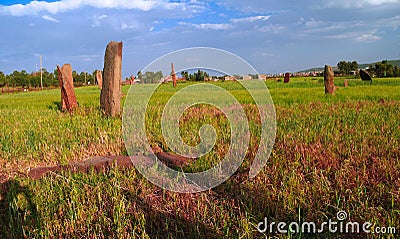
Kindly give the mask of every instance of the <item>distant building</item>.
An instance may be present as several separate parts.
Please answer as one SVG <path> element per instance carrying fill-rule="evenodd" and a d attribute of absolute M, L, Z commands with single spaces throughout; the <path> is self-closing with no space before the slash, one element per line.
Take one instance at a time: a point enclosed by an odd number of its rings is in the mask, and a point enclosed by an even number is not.
<path fill-rule="evenodd" d="M 264 74 L 259 74 L 258 77 L 259 80 L 266 80 L 267 78 L 268 77 Z"/>
<path fill-rule="evenodd" d="M 237 79 L 233 76 L 225 76 L 224 79 L 226 81 L 233 81 Z"/>
<path fill-rule="evenodd" d="M 253 78 L 251 76 L 247 75 L 245 76 L 243 76 L 242 79 L 245 80 L 250 80 Z"/>
<path fill-rule="evenodd" d="M 163 78 L 162 77 L 160 81 L 163 83 L 166 83 L 174 81 L 173 80 L 171 75 L 167 76 Z"/>
<path fill-rule="evenodd" d="M 160 82 L 164 83 L 173 82 L 172 76 L 170 75 L 168 76 L 167 76 L 163 78 L 161 78 Z M 184 82 L 186 81 L 186 78 L 178 78 L 177 76 L 177 81 Z"/>
<path fill-rule="evenodd" d="M 124 85 L 131 85 L 135 84 L 136 80 L 134 76 L 133 75 L 129 78 L 128 78 L 123 82 L 121 83 Z M 140 84 L 140 79 L 139 82 Z"/>

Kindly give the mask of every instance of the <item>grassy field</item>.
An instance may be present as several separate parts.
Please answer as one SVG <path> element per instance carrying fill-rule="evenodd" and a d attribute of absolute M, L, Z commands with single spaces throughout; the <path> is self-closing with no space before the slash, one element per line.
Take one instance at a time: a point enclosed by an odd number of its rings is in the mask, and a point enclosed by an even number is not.
<path fill-rule="evenodd" d="M 323 78 L 292 78 L 290 83 L 266 81 L 276 108 L 277 132 L 274 148 L 265 168 L 253 179 L 247 179 L 247 170 L 258 146 L 260 123 L 254 103 L 246 92 L 237 82 L 214 83 L 232 93 L 243 105 L 250 122 L 251 137 L 245 163 L 233 177 L 223 184 L 209 191 L 193 194 L 174 193 L 160 189 L 147 181 L 134 169 L 111 169 L 104 173 L 71 173 L 51 174 L 41 180 L 31 180 L 23 176 L 30 168 L 46 165 L 64 164 L 98 155 L 126 155 L 122 134 L 122 118 L 103 118 L 99 109 L 100 90 L 96 87 L 85 87 L 75 89 L 80 108 L 72 115 L 60 112 L 60 90 L 0 95 L 0 191 L 0 238 L 240 238 L 327 238 L 368 237 L 397 238 L 398 234 L 393 235 L 361 234 L 357 235 L 325 234 L 263 234 L 257 231 L 257 224 L 267 217 L 270 222 L 314 222 L 318 224 L 335 218 L 338 211 L 345 211 L 352 222 L 371 222 L 375 227 L 395 227 L 400 233 L 400 79 L 376 79 L 370 84 L 357 79 L 349 79 L 349 87 L 343 88 L 344 78 L 336 78 L 335 83 L 338 87 L 335 96 L 324 96 Z M 184 168 L 185 171 L 195 171 L 210 167 L 221 159 L 229 146 L 227 138 L 229 133 L 222 128 L 228 124 L 226 117 L 203 105 L 189 110 L 181 122 L 182 138 L 191 146 L 199 142 L 198 129 L 202 124 L 198 119 L 212 124 L 219 129 L 217 143 L 212 152 Z M 175 92 L 190 83 L 182 83 L 175 89 L 170 85 L 163 85 L 152 100 L 148 116 L 147 134 L 150 142 L 168 151 L 168 147 L 162 137 L 159 121 L 162 107 Z M 146 89 L 147 85 L 138 85 L 139 92 Z M 123 87 L 123 91 L 126 95 L 129 87 Z"/>

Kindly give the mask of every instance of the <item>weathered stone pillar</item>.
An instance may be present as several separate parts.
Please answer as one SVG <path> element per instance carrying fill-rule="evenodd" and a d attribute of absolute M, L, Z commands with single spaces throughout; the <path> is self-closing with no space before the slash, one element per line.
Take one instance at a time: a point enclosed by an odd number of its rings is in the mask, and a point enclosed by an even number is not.
<path fill-rule="evenodd" d="M 334 73 L 332 69 L 332 67 L 325 65 L 324 75 L 325 89 L 325 94 L 333 94 L 334 96 L 335 92 L 334 77 Z"/>
<path fill-rule="evenodd" d="M 289 83 L 290 81 L 290 73 L 285 73 L 284 79 L 284 83 Z"/>
<path fill-rule="evenodd" d="M 120 114 L 121 108 L 120 104 L 121 98 L 122 71 L 122 49 L 123 45 L 122 42 L 115 42 L 111 41 L 107 46 L 105 54 L 104 62 L 103 77 L 103 81 L 100 100 L 100 105 L 105 115 L 110 116 L 116 116 Z"/>
<path fill-rule="evenodd" d="M 348 87 L 348 80 L 346 78 L 344 82 L 344 87 Z"/>
<path fill-rule="evenodd" d="M 177 85 L 177 80 L 174 68 L 174 64 L 172 63 L 171 62 L 171 66 L 172 74 L 171 72 L 173 81 L 173 86 L 176 87 Z"/>
<path fill-rule="evenodd" d="M 361 69 L 360 69 L 359 73 L 362 80 L 363 81 L 368 81 L 372 82 L 372 77 L 365 71 Z"/>
<path fill-rule="evenodd" d="M 96 77 L 97 83 L 101 90 L 102 88 L 102 71 L 98 70 L 96 72 Z"/>
<path fill-rule="evenodd" d="M 61 91 L 61 106 L 62 110 L 66 110 L 71 111 L 75 108 L 79 106 L 78 105 L 74 91 L 73 87 L 74 87 L 73 83 L 72 68 L 70 64 L 64 64 L 61 68 L 57 65 L 58 74 L 58 78 L 60 83 Z"/>

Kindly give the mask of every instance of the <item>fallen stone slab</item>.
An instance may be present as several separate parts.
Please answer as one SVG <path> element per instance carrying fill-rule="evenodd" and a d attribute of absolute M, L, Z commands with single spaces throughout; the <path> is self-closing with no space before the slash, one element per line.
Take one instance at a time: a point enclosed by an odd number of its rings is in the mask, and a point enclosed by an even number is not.
<path fill-rule="evenodd" d="M 127 156 L 97 156 L 95 157 L 89 158 L 82 162 L 75 162 L 68 165 L 61 165 L 45 167 L 40 167 L 32 169 L 28 172 L 27 177 L 34 179 L 39 179 L 43 177 L 50 172 L 57 173 L 64 171 L 88 173 L 92 169 L 97 172 L 103 172 L 110 167 L 114 167 L 129 168 L 133 166 L 131 159 Z M 149 160 L 147 157 L 142 160 Z"/>
<path fill-rule="evenodd" d="M 149 166 L 153 165 L 154 161 L 151 157 L 145 156 L 114 156 L 110 155 L 108 156 L 97 156 L 89 158 L 82 162 L 74 162 L 70 164 L 66 165 L 60 165 L 44 167 L 40 167 L 32 169 L 28 172 L 27 176 L 32 179 L 36 180 L 41 178 L 45 176 L 49 173 L 59 173 L 65 171 L 74 172 L 78 172 L 87 173 L 93 170 L 98 173 L 105 172 L 107 169 L 116 167 L 121 168 L 133 168 L 133 162 L 140 162 L 140 164 L 145 166 Z M 194 159 L 185 157 L 171 153 L 163 152 L 155 152 L 159 160 L 169 167 L 182 167 L 194 161 Z"/>

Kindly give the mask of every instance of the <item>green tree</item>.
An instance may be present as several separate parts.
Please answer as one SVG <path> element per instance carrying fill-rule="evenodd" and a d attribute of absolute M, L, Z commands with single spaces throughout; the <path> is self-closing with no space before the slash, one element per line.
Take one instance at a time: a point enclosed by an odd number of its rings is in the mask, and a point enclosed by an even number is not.
<path fill-rule="evenodd" d="M 31 86 L 37 88 L 41 86 L 41 82 L 40 75 L 34 75 L 36 76 L 31 76 L 30 83 Z"/>
<path fill-rule="evenodd" d="M 355 61 L 351 62 L 350 66 L 350 70 L 353 71 L 357 71 L 359 67 L 358 63 L 356 62 L 358 61 Z"/>
<path fill-rule="evenodd" d="M 385 77 L 386 75 L 386 62 L 384 61 L 380 62 L 377 62 L 375 65 L 374 70 L 375 68 L 375 73 L 377 77 Z"/>
<path fill-rule="evenodd" d="M 145 71 L 143 82 L 146 84 L 152 84 L 154 80 L 155 76 L 155 73 L 151 71 L 147 71 L 146 73 Z"/>
<path fill-rule="evenodd" d="M 349 70 L 349 67 L 347 62 L 345 61 L 340 61 L 337 65 L 338 68 L 340 72 L 340 74 L 347 75 Z"/>
<path fill-rule="evenodd" d="M 153 83 L 159 83 L 162 78 L 163 78 L 163 74 L 162 71 L 158 71 L 154 74 Z"/>
<path fill-rule="evenodd" d="M 344 61 L 340 61 L 337 65 L 337 66 L 339 70 L 340 74 L 345 75 L 350 75 L 348 74 L 352 71 L 357 71 L 359 66 L 358 65 L 357 61 L 349 62 Z"/>
<path fill-rule="evenodd" d="M 22 72 L 16 71 L 15 71 L 11 74 L 10 75 L 10 80 L 11 85 L 15 87 L 20 86 L 24 87 L 29 86 L 30 82 L 30 78 L 28 73 L 24 70 L 20 71 Z"/>
<path fill-rule="evenodd" d="M 138 71 L 137 76 L 137 77 L 141 82 L 143 79 L 143 75 L 141 71 Z"/>
<path fill-rule="evenodd" d="M 400 75 L 400 69 L 396 64 L 393 69 L 394 77 L 399 77 Z"/>
<path fill-rule="evenodd" d="M 3 87 L 6 83 L 6 78 L 3 72 L 1 70 L 0 73 L 0 87 Z"/>
<path fill-rule="evenodd" d="M 187 71 L 182 71 L 181 73 L 181 77 L 187 79 L 185 80 L 189 80 L 189 75 Z"/>
<path fill-rule="evenodd" d="M 367 70 L 370 75 L 373 76 L 376 74 L 375 67 L 374 65 L 369 65 L 368 69 Z"/>
<path fill-rule="evenodd" d="M 387 64 L 386 67 L 386 77 L 393 77 L 394 75 L 394 70 L 393 65 L 389 64 Z"/>

